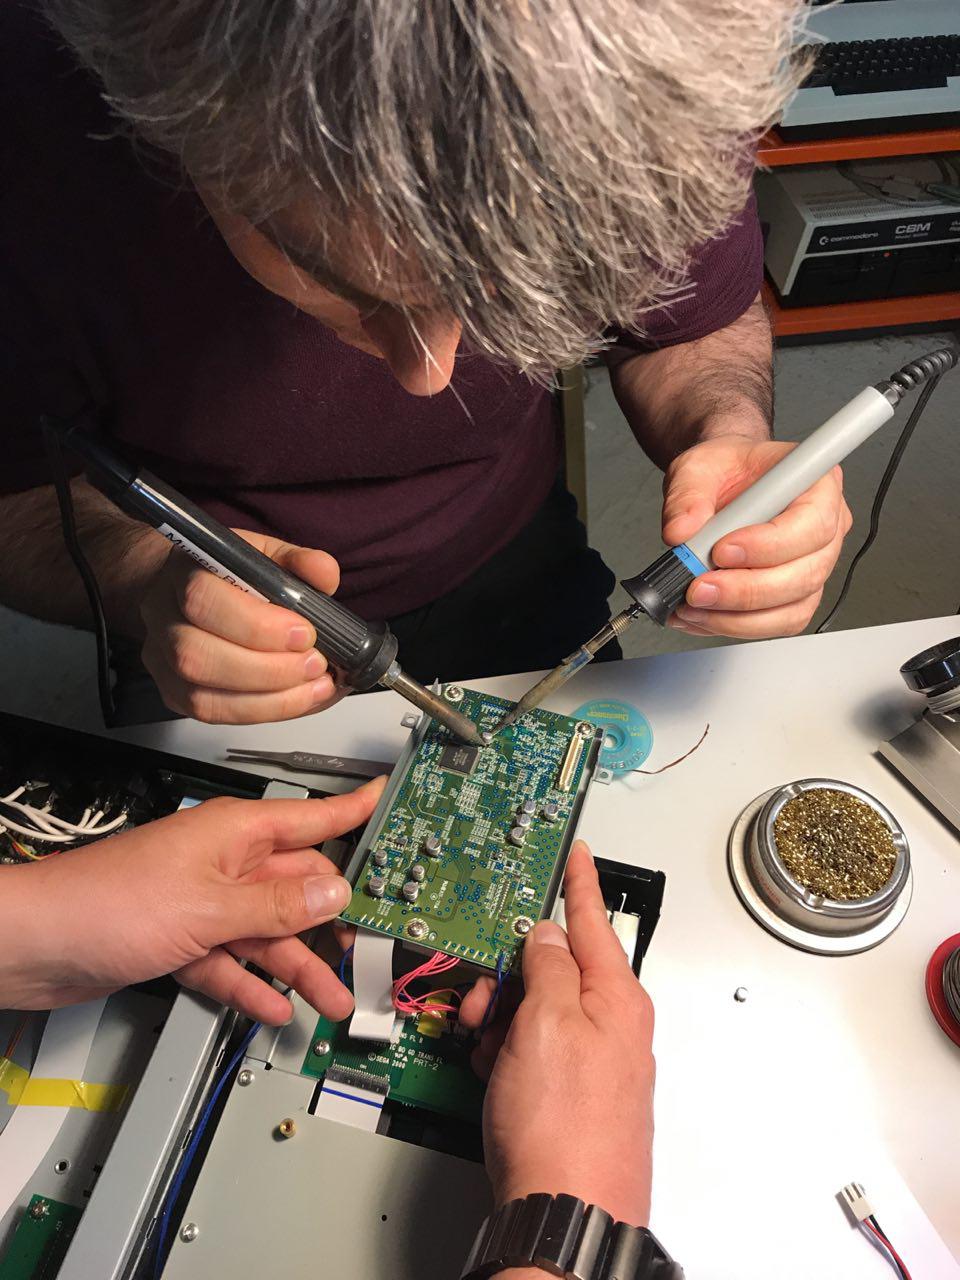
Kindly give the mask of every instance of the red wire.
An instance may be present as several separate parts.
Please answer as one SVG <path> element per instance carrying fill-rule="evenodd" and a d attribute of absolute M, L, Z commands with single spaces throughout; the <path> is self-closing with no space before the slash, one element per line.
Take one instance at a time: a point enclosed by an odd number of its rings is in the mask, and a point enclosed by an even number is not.
<path fill-rule="evenodd" d="M 894 1259 L 901 1271 L 905 1280 L 913 1280 L 906 1266 L 884 1233 L 876 1229 L 870 1221 L 864 1220 L 863 1224 L 889 1252 Z"/>
<path fill-rule="evenodd" d="M 409 994 L 408 988 L 414 981 L 445 972 L 457 966 L 459 959 L 435 951 L 425 962 L 396 981 L 393 987 L 393 998 L 395 1007 L 401 1012 L 409 1015 L 427 1012 L 445 1013 L 450 1012 L 457 1012 L 457 1007 L 451 1004 L 441 1005 L 427 1005 L 427 1001 L 452 989 L 440 989 L 423 996 L 416 997 Z"/>

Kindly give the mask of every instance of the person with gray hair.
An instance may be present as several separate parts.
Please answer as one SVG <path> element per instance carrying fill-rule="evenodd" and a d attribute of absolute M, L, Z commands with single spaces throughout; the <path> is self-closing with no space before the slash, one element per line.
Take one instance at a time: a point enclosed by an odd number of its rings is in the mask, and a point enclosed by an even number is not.
<path fill-rule="evenodd" d="M 457 679 L 551 666 L 605 621 L 613 577 L 589 546 L 562 478 L 552 377 L 590 356 L 607 363 L 621 409 L 643 449 L 666 469 L 663 538 L 677 544 L 791 446 L 771 441 L 771 332 L 758 296 L 762 249 L 749 187 L 752 143 L 795 84 L 796 0 L 302 0 L 184 0 L 173 6 L 118 0 L 41 0 L 4 6 L 0 26 L 4 110 L 0 338 L 9 366 L 1 394 L 9 429 L 0 492 L 0 600 L 33 615 L 84 626 L 86 602 L 63 547 L 36 423 L 41 414 L 95 413 L 103 431 L 288 568 L 366 615 L 389 618 L 407 670 L 420 679 Z M 214 579 L 75 478 L 72 485 L 80 536 L 99 580 L 116 643 L 122 719 L 157 718 L 157 702 L 136 703 L 138 652 L 169 709 L 214 722 L 272 721 L 323 708 L 338 694 L 303 620 Z M 720 569 L 698 578 L 670 624 L 690 633 L 758 637 L 800 631 L 811 618 L 850 522 L 837 471 L 771 523 L 727 536 L 714 551 Z"/>

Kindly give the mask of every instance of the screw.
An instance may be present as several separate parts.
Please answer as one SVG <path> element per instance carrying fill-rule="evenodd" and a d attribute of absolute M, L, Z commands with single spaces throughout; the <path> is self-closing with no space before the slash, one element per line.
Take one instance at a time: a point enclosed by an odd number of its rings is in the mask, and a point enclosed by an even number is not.
<path fill-rule="evenodd" d="M 188 1243 L 193 1241 L 199 1236 L 199 1226 L 194 1222 L 188 1222 L 182 1226 L 179 1233 L 179 1237 L 183 1242 Z"/>
<path fill-rule="evenodd" d="M 453 685 L 448 685 L 444 691 L 444 695 L 447 700 L 453 702 L 458 702 L 462 700 L 464 691 L 461 686 Z"/>
<path fill-rule="evenodd" d="M 331 1045 L 329 1041 L 321 1039 L 314 1043 L 313 1048 L 314 1056 L 323 1057 L 329 1054 L 331 1050 Z"/>
<path fill-rule="evenodd" d="M 255 1077 L 253 1071 L 246 1069 L 242 1069 L 238 1075 L 237 1080 L 238 1085 L 242 1087 L 248 1086 L 253 1082 Z"/>
<path fill-rule="evenodd" d="M 281 1137 L 285 1138 L 289 1138 L 295 1135 L 296 1131 L 296 1126 L 295 1122 L 292 1118 L 288 1117 L 281 1121 L 278 1127 L 278 1131 Z"/>
<path fill-rule="evenodd" d="M 586 738 L 594 736 L 596 730 L 596 726 L 589 722 L 584 721 L 578 723 L 576 727 L 576 732 L 582 737 Z"/>
<path fill-rule="evenodd" d="M 408 936 L 415 939 L 421 939 L 428 933 L 428 926 L 423 920 L 417 919 L 413 919 L 407 924 L 406 929 Z"/>
<path fill-rule="evenodd" d="M 50 1212 L 50 1208 L 49 1204 L 46 1200 L 40 1199 L 29 1209 L 30 1215 L 33 1219 L 38 1220 L 48 1216 Z"/>
<path fill-rule="evenodd" d="M 516 918 L 513 923 L 513 931 L 519 936 L 526 936 L 531 930 L 533 926 L 532 922 L 529 918 L 520 916 Z"/>
<path fill-rule="evenodd" d="M 736 1002 L 741 1003 L 746 1001 L 748 994 L 747 988 L 740 986 L 734 991 L 734 998 Z"/>

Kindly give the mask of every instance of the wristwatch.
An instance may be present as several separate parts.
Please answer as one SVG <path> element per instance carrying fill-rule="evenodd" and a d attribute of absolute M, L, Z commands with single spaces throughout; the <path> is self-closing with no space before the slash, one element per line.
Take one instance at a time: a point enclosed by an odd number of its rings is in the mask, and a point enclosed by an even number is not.
<path fill-rule="evenodd" d="M 575 1196 L 539 1193 L 508 1202 L 495 1211 L 483 1222 L 461 1274 L 461 1280 L 486 1280 L 507 1269 L 536 1267 L 548 1274 L 572 1280 L 683 1280 L 683 1269 L 671 1259 L 650 1231 L 617 1221 L 596 1205 L 587 1205 Z"/>

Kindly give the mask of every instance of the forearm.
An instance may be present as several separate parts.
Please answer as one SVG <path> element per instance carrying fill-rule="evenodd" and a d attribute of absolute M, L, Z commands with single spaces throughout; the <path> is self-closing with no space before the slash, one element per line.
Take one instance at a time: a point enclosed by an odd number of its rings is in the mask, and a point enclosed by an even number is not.
<path fill-rule="evenodd" d="M 769 439 L 773 412 L 772 339 L 769 321 L 759 297 L 743 316 L 725 328 L 696 341 L 630 358 L 611 370 L 613 391 L 639 443 L 655 463 L 664 468 L 679 454 L 699 441 L 721 435 L 738 435 L 758 440 Z"/>
<path fill-rule="evenodd" d="M 83 627 L 90 626 L 91 613 L 83 585 L 65 544 L 55 491 L 51 485 L 0 498 L 0 603 L 38 618 Z M 119 633 L 137 637 L 141 631 L 139 602 L 146 587 L 169 555 L 169 546 L 159 534 L 124 515 L 86 481 L 80 478 L 71 482 L 79 541 L 97 579 L 110 627 Z"/>

